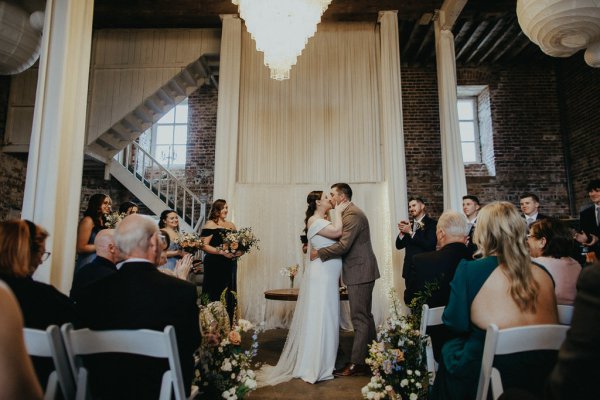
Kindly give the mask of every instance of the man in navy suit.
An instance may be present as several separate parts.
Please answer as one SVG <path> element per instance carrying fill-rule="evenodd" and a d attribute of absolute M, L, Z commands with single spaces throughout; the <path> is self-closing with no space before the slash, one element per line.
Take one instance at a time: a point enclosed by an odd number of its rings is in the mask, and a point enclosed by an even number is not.
<path fill-rule="evenodd" d="M 596 258 L 600 257 L 600 183 L 600 179 L 595 179 L 588 184 L 587 189 L 589 197 L 593 204 L 580 212 L 580 232 L 575 235 L 575 239 L 582 245 L 588 247 L 590 251 L 594 251 Z"/>
<path fill-rule="evenodd" d="M 414 197 L 409 200 L 409 212 L 412 218 L 412 222 L 406 221 L 400 221 L 398 227 L 400 232 L 396 240 L 396 248 L 400 250 L 405 249 L 404 263 L 402 276 L 405 280 L 406 289 L 404 295 L 405 304 L 409 304 L 413 297 L 415 291 L 412 287 L 412 281 L 414 277 L 413 258 L 416 254 L 436 250 L 436 227 L 437 221 L 429 217 L 426 213 L 426 205 L 423 199 L 419 197 Z"/>
<path fill-rule="evenodd" d="M 120 223 L 115 233 L 115 241 L 125 261 L 117 265 L 117 272 L 90 285 L 80 297 L 77 307 L 82 316 L 84 326 L 94 330 L 133 329 L 146 329 L 162 331 L 167 325 L 173 325 L 176 333 L 178 350 L 186 392 L 190 393 L 194 363 L 193 354 L 200 344 L 200 336 L 196 289 L 193 284 L 162 273 L 155 268 L 159 262 L 163 246 L 161 235 L 155 222 L 149 217 L 133 213 Z M 168 367 L 168 361 L 149 357 L 118 354 L 86 356 L 83 361 L 90 369 L 90 384 L 94 398 L 119 399 L 144 398 L 155 398 L 159 396 L 162 374 Z"/>
<path fill-rule="evenodd" d="M 548 218 L 546 215 L 539 213 L 539 209 L 540 205 L 538 196 L 532 193 L 525 193 L 520 196 L 520 207 L 527 224 L 528 229 L 533 222 L 538 220 Z"/>

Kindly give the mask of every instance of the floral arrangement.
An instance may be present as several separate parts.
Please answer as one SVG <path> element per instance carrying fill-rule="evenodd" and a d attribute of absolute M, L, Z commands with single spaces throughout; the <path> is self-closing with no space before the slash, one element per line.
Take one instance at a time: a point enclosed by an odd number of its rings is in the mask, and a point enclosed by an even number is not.
<path fill-rule="evenodd" d="M 233 320 L 233 326 L 230 326 L 225 300 L 225 292 L 221 297 L 221 301 L 213 302 L 201 307 L 200 316 L 200 322 L 203 334 L 202 344 L 196 356 L 197 360 L 196 376 L 195 383 L 208 398 L 243 399 L 247 394 L 256 389 L 256 377 L 252 365 L 252 361 L 257 354 L 258 346 L 258 335 L 261 330 L 248 321 L 243 319 Z M 252 332 L 250 348 L 246 350 L 242 350 L 242 341 L 244 334 Z"/>
<path fill-rule="evenodd" d="M 223 242 L 222 246 L 222 250 L 233 254 L 239 251 L 249 253 L 252 247 L 256 247 L 258 250 L 260 249 L 257 244 L 260 240 L 255 236 L 251 228 L 242 228 L 236 231 L 226 231 L 228 232 L 222 235 Z"/>
<path fill-rule="evenodd" d="M 373 375 L 369 383 L 361 389 L 364 398 L 381 400 L 386 399 L 394 400 L 399 399 L 405 399 L 414 400 L 427 398 L 429 374 L 426 365 L 425 349 L 427 337 L 420 334 L 418 326 L 406 317 L 399 314 L 400 304 L 393 288 L 390 292 L 391 302 L 390 316 L 380 328 L 378 339 L 371 344 L 369 350 L 369 355 L 366 362 L 370 367 Z"/>
<path fill-rule="evenodd" d="M 185 232 L 183 233 L 179 233 L 175 241 L 175 243 L 185 251 L 192 254 L 199 250 L 203 248 L 205 244 L 198 234 L 194 233 Z"/>
<path fill-rule="evenodd" d="M 284 267 L 280 269 L 280 275 L 289 277 L 290 281 L 290 287 L 293 289 L 295 276 L 298 274 L 299 268 L 300 268 L 298 264 L 295 264 L 290 266 Z"/>
<path fill-rule="evenodd" d="M 115 229 L 118 224 L 119 223 L 125 218 L 126 214 L 125 213 L 111 212 L 113 213 L 106 214 L 104 217 L 105 223 L 104 221 L 104 226 L 107 228 L 111 229 Z"/>

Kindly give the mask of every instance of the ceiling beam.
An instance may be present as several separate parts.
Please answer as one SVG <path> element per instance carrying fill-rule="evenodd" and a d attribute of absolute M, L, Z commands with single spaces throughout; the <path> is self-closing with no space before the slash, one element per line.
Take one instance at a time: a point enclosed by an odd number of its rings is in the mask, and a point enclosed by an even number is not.
<path fill-rule="evenodd" d="M 518 33 L 502 50 L 501 50 L 496 54 L 493 60 L 493 62 L 495 62 L 499 60 L 506 52 L 514 48 L 515 44 L 520 41 L 524 34 L 520 29 Z"/>
<path fill-rule="evenodd" d="M 488 46 L 488 45 L 498 34 L 503 27 L 505 23 L 505 18 L 500 18 L 482 41 L 478 45 L 476 48 L 467 59 L 466 62 L 468 63 L 479 53 Z"/>
<path fill-rule="evenodd" d="M 499 49 L 501 44 L 505 42 L 509 37 L 514 36 L 514 25 L 515 21 L 513 20 L 508 23 L 506 28 L 504 32 L 500 37 L 479 60 L 477 64 L 480 64 L 488 58 L 488 57 Z"/>
<path fill-rule="evenodd" d="M 444 0 L 442 6 L 439 11 L 439 16 L 438 14 L 441 30 L 451 30 L 467 2 L 467 0 Z"/>
<path fill-rule="evenodd" d="M 456 54 L 457 61 L 465 52 L 477 42 L 483 33 L 487 28 L 489 24 L 489 20 L 485 20 L 480 23 L 472 34 L 467 41 Z"/>

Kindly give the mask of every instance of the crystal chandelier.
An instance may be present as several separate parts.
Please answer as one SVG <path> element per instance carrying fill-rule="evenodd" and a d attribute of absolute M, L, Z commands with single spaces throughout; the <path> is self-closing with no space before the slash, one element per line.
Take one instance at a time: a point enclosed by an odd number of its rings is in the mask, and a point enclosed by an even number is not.
<path fill-rule="evenodd" d="M 247 29 L 256 43 L 257 50 L 264 52 L 264 63 L 270 70 L 270 78 L 277 80 L 289 79 L 291 67 L 296 64 L 297 58 L 301 53 L 307 43 L 308 39 L 314 35 L 322 15 L 332 0 L 232 0 L 233 4 L 238 5 L 239 14 L 245 22 Z"/>

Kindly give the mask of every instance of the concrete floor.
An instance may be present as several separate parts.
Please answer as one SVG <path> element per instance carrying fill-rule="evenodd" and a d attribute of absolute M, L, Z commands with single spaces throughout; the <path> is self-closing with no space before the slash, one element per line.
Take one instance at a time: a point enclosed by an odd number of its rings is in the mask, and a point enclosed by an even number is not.
<path fill-rule="evenodd" d="M 355 400 L 362 399 L 361 388 L 369 382 L 370 377 L 343 377 L 310 385 L 298 378 L 278 385 L 261 388 L 253 392 L 248 396 L 248 400 L 300 399 L 304 400 L 321 399 L 342 399 Z M 263 362 L 271 365 L 275 365 L 284 346 L 287 330 L 281 329 L 264 331 L 259 337 L 259 348 L 256 361 Z M 340 367 L 349 361 L 353 336 L 353 332 L 340 332 L 340 348 L 337 359 L 336 367 Z"/>

